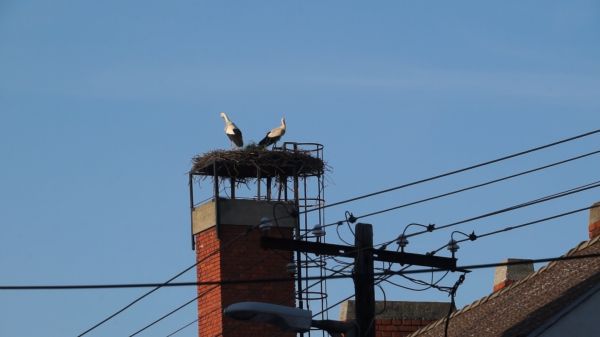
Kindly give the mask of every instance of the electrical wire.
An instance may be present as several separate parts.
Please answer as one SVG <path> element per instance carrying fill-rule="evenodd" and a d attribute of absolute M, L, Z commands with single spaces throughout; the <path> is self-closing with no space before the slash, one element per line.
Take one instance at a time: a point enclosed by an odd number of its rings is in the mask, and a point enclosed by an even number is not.
<path fill-rule="evenodd" d="M 449 270 L 436 281 L 434 283 L 434 273 L 432 268 L 431 277 L 431 282 L 426 282 L 418 279 L 412 278 L 402 274 L 398 275 L 418 285 L 423 285 L 427 287 L 420 289 L 413 288 L 395 283 L 395 282 L 390 281 L 391 276 L 386 276 L 378 278 L 376 284 L 383 282 L 389 283 L 396 286 L 407 290 L 418 291 L 424 291 L 433 288 L 440 289 L 437 285 L 439 283 L 448 275 Z M 391 270 L 393 264 L 390 262 L 388 268 L 380 269 L 384 272 Z M 399 272 L 406 270 L 410 267 L 410 265 L 401 268 Z M 424 226 L 422 225 L 413 223 L 407 226 L 408 227 L 413 225 L 420 226 Z M 399 246 L 396 250 L 397 252 L 401 247 L 403 253 L 403 247 Z"/>
<path fill-rule="evenodd" d="M 188 327 L 197 322 L 198 322 L 199 319 L 197 317 L 196 319 L 187 324 L 180 328 L 172 332 L 165 337 L 170 337 L 178 333 Z"/>
<path fill-rule="evenodd" d="M 589 254 L 575 255 L 544 258 L 524 260 L 493 263 L 477 264 L 457 266 L 456 270 L 471 270 L 493 268 L 506 266 L 541 263 L 563 261 L 577 260 L 584 259 L 596 258 L 600 258 L 600 253 L 593 253 Z M 429 272 L 432 270 L 416 269 L 418 270 L 409 270 L 401 272 L 407 274 L 415 274 Z M 434 271 L 440 272 L 445 271 L 444 269 L 437 269 Z"/>
<path fill-rule="evenodd" d="M 331 305 L 319 312 L 313 315 L 313 318 L 321 314 L 326 311 L 330 310 L 344 302 L 349 300 L 356 296 L 353 294 L 342 299 Z M 375 281 L 375 285 L 379 285 L 381 282 L 386 281 L 386 277 L 388 279 L 395 275 L 397 275 L 406 276 L 401 272 L 405 270 L 411 266 L 406 266 L 401 269 L 401 270 L 397 272 L 392 275 L 388 274 L 386 274 L 379 278 Z M 445 278 L 449 271 L 445 271 L 447 272 L 437 281 L 438 283 Z M 373 275 L 378 276 L 379 274 L 380 273 L 376 273 Z"/>
<path fill-rule="evenodd" d="M 589 132 L 588 132 L 540 146 L 539 146 L 515 153 L 466 167 L 436 175 L 431 177 L 422 179 L 408 183 L 366 194 L 355 197 L 332 203 L 316 208 L 304 211 L 303 212 L 307 213 L 322 209 L 341 205 L 363 199 L 382 194 L 423 183 L 435 180 L 452 175 L 464 172 L 499 162 L 532 153 L 537 151 L 555 146 L 582 138 L 593 135 L 600 132 L 600 128 Z"/>
<path fill-rule="evenodd" d="M 104 289 L 133 288 L 143 288 L 154 287 L 163 283 L 128 283 L 124 284 L 100 284 L 78 285 L 38 285 L 0 286 L 0 290 L 22 291 L 41 290 L 59 290 Z M 593 258 L 600 258 L 600 253 L 588 254 L 535 259 L 524 261 L 513 261 L 497 263 L 478 264 L 457 266 L 455 270 L 461 270 L 482 269 L 495 267 L 535 263 L 543 263 L 547 262 L 575 260 Z M 288 278 L 262 278 L 260 279 L 244 279 L 215 281 L 197 282 L 173 282 L 163 286 L 166 287 L 198 286 L 215 285 L 250 284 L 263 283 L 271 283 L 288 282 L 294 279 Z M 374 276 L 378 276 L 408 274 L 418 274 L 434 272 L 444 272 L 448 269 L 435 268 L 433 269 L 425 269 L 405 270 L 397 272 L 391 271 L 374 273 Z M 352 275 L 345 275 L 306 277 L 311 280 L 332 279 L 343 279 L 352 278 Z"/>
<path fill-rule="evenodd" d="M 352 263 L 342 264 L 340 264 L 336 265 L 342 268 L 338 270 L 334 269 L 337 266 L 332 267 L 328 267 L 324 266 L 321 262 L 308 256 L 306 252 L 305 254 L 305 258 L 309 260 L 316 265 L 317 264 L 319 264 L 319 267 L 334 274 L 341 274 L 344 270 L 345 269 L 353 265 Z M 333 257 L 329 257 L 327 258 L 331 258 Z"/>
<path fill-rule="evenodd" d="M 437 281 L 433 282 L 433 280 L 429 283 L 421 280 L 409 277 L 403 274 L 397 274 L 400 276 L 416 284 L 420 285 L 425 286 L 425 288 L 417 289 L 398 284 L 389 280 L 389 278 L 381 278 L 382 282 L 385 282 L 404 289 L 413 291 L 417 291 L 419 292 L 428 290 L 434 288 L 440 290 L 440 287 L 436 286 L 450 273 L 447 270 Z"/>
<path fill-rule="evenodd" d="M 510 261 L 506 262 L 472 265 L 457 267 L 458 270 L 465 270 L 489 268 L 495 268 L 499 266 L 504 266 L 525 264 L 534 263 L 541 263 L 557 261 L 562 261 L 592 258 L 600 258 L 600 254 L 584 254 L 586 255 L 570 256 L 565 256 L 523 261 Z M 445 274 L 438 282 L 448 274 L 447 270 L 438 269 L 426 270 L 421 269 L 406 271 L 409 266 L 405 266 L 401 271 L 395 272 L 390 271 L 381 273 L 374 273 L 375 276 L 384 276 L 390 277 L 396 275 L 406 276 L 406 274 L 414 274 L 432 272 L 445 272 Z M 315 317 L 323 312 L 330 310 L 344 302 L 356 296 L 352 294 L 340 300 L 324 309 L 316 314 L 312 315 Z M 380 280 L 376 282 L 383 282 Z"/>
<path fill-rule="evenodd" d="M 310 290 L 312 287 L 317 286 L 321 283 L 325 281 L 325 279 L 321 279 L 323 280 L 318 280 L 318 282 L 314 283 L 303 290 Z M 341 271 L 337 271 L 333 270 L 332 275 L 340 274 L 343 275 Z M 324 310 L 312 316 L 313 319 L 327 310 Z M 240 325 L 243 323 L 239 321 L 238 321 L 233 323 L 233 324 Z M 272 303 L 275 304 L 284 305 L 287 303 L 283 302 L 278 302 L 280 303 Z M 273 337 L 278 337 L 284 334 L 282 333 L 281 333 Z M 346 268 L 348 266 L 345 266 L 342 270 Z M 213 310 L 211 313 L 214 312 Z M 309 334 L 310 336 L 310 331 Z"/>
<path fill-rule="evenodd" d="M 504 181 L 528 174 L 546 169 L 580 159 L 600 153 L 600 149 L 595 151 L 573 157 L 560 161 L 538 167 L 499 178 L 455 190 L 430 197 L 407 203 L 381 210 L 369 213 L 354 217 L 354 221 L 364 218 L 373 216 L 389 212 L 395 210 L 445 197 L 471 190 Z"/>
<path fill-rule="evenodd" d="M 432 270 L 431 275 L 431 282 L 428 283 L 424 281 L 412 278 L 402 274 L 400 276 L 418 285 L 423 285 L 427 287 L 418 289 L 398 284 L 394 282 L 390 281 L 391 276 L 386 276 L 378 278 L 376 284 L 379 284 L 383 282 L 389 283 L 398 287 L 408 290 L 423 291 L 433 288 L 440 289 L 437 285 L 439 283 L 448 275 L 449 271 L 448 271 L 443 275 L 434 283 L 434 273 Z M 415 226 L 428 228 L 433 225 L 426 226 L 419 224 L 415 223 L 411 223 L 404 228 L 402 235 L 403 238 L 408 227 Z M 397 253 L 400 249 L 404 253 L 404 247 L 409 241 L 401 242 L 397 240 L 398 246 L 396 249 Z M 387 268 L 383 268 L 382 271 L 391 271 L 393 264 L 390 262 Z M 406 266 L 399 269 L 402 271 L 407 269 L 411 266 Z M 389 243 L 385 243 L 380 249 L 385 249 Z M 385 266 L 385 263 L 382 264 Z"/>
<path fill-rule="evenodd" d="M 416 236 L 430 232 L 455 226 L 469 222 L 504 213 L 526 207 L 545 202 L 581 192 L 600 187 L 600 181 L 595 181 L 595 182 L 583 185 L 567 190 L 549 195 L 533 200 L 505 208 L 490 212 L 481 215 L 458 221 L 441 226 L 437 226 L 430 230 L 424 230 L 406 235 L 406 238 Z"/>
<path fill-rule="evenodd" d="M 373 325 L 374 323 L 375 325 L 376 318 L 377 316 L 382 314 L 386 311 L 387 307 L 387 296 L 383 288 L 378 282 L 375 286 L 378 287 L 381 291 L 383 295 L 383 306 L 382 310 L 374 315 L 372 319 L 371 319 L 367 328 L 366 331 L 370 331 Z"/>
<path fill-rule="evenodd" d="M 221 248 L 217 248 L 206 256 L 196 262 L 175 275 L 166 281 L 161 284 L 156 285 L 155 287 L 141 296 L 132 301 L 120 309 L 115 312 L 78 335 L 80 337 L 85 335 L 94 330 L 131 307 L 143 299 L 179 277 L 198 265 L 200 263 L 219 253 Z M 235 242 L 243 237 L 248 235 L 255 227 L 249 227 L 249 230 L 233 238 L 229 241 L 224 244 L 222 248 L 228 247 Z"/>
<path fill-rule="evenodd" d="M 344 223 L 340 221 L 339 223 L 338 221 L 336 228 L 335 226 L 336 233 L 338 237 L 339 240 L 344 243 L 348 245 L 351 245 L 351 243 L 350 243 L 344 239 L 341 235 L 339 231 L 340 226 L 344 225 L 342 224 Z"/>
<path fill-rule="evenodd" d="M 164 283 L 167 284 L 199 264 L 217 253 L 222 249 L 227 247 L 242 237 L 246 236 L 254 229 L 259 226 L 253 226 L 249 227 L 247 231 L 235 237 L 231 240 L 224 244 L 222 248 L 216 249 L 208 255 L 203 258 L 199 260 L 194 264 L 178 274 L 166 282 Z M 166 318 L 190 304 L 196 300 L 202 295 L 200 295 L 195 298 L 187 302 L 181 306 L 167 314 L 149 324 L 132 335 L 130 337 L 138 334 L 157 323 Z M 81 336 L 97 327 L 103 323 L 114 317 L 153 292 L 162 287 L 159 286 L 144 295 L 128 305 L 98 324 L 82 334 Z M 274 219 L 277 222 L 277 219 L 275 216 Z M 275 212 L 275 204 L 273 208 Z M 277 228 L 280 225 L 277 223 Z"/>
<path fill-rule="evenodd" d="M 414 181 L 393 187 L 358 196 L 299 212 L 298 215 L 321 210 L 326 208 L 333 207 L 363 199 L 416 185 L 460 173 L 524 155 L 572 141 L 593 135 L 599 133 L 600 129 L 596 129 L 588 132 L 522 151 L 459 169 L 447 172 L 426 178 Z M 559 165 L 596 154 L 600 151 L 598 150 L 557 162 L 516 174 L 512 176 L 501 178 L 503 180 L 510 179 L 522 175 Z M 412 205 L 410 204 L 397 206 L 387 210 L 382 210 L 381 212 L 394 210 Z M 322 226 L 325 227 L 336 225 L 338 221 Z M 446 195 L 434 196 L 431 200 L 443 197 Z M 459 193 L 459 191 L 451 191 L 449 195 Z M 376 214 L 368 214 L 360 216 L 362 218 Z M 482 186 L 488 185 L 495 182 L 482 183 Z M 424 202 L 429 200 L 416 201 L 416 203 Z M 471 189 L 476 187 L 466 188 L 466 190 Z"/>
<path fill-rule="evenodd" d="M 156 324 L 172 315 L 193 303 L 201 297 L 207 294 L 218 287 L 220 285 L 217 283 L 213 283 L 211 287 L 187 302 L 183 304 L 164 315 L 150 323 L 145 326 L 129 336 L 130 337 L 135 336 Z M 262 263 L 268 258 L 267 254 L 253 263 L 244 267 L 240 273 L 242 274 L 255 268 Z M 284 258 L 287 262 L 290 259 Z M 201 281 L 197 283 L 202 283 Z M 276 255 L 280 257 L 280 255 Z M 249 233 L 249 231 L 246 232 Z"/>
<path fill-rule="evenodd" d="M 512 226 L 508 226 L 504 228 L 496 230 L 482 234 L 477 235 L 473 234 L 469 235 L 462 233 L 467 236 L 467 238 L 458 240 L 451 239 L 451 243 L 452 242 L 456 244 L 461 243 L 467 241 L 473 241 L 477 240 L 481 238 L 490 236 L 518 229 L 536 224 L 548 221 L 567 216 L 578 213 L 595 208 L 600 207 L 600 205 L 596 205 L 594 206 L 586 207 L 573 210 L 551 216 Z M 432 255 L 436 254 L 443 249 L 449 246 L 449 243 L 429 253 Z"/>
<path fill-rule="evenodd" d="M 336 202 L 316 208 L 304 211 L 304 213 L 312 212 L 321 209 L 332 207 L 386 193 L 407 187 L 427 182 L 474 169 L 509 159 L 517 157 L 537 151 L 586 137 L 600 132 L 600 129 L 598 129 L 560 140 L 547 144 L 498 158 L 456 170 L 451 171 L 427 178 L 415 181 L 390 188 L 366 194 L 356 197 Z M 174 280 L 197 265 L 200 261 L 179 273 L 167 281 L 158 285 L 153 289 L 133 301 L 106 318 L 77 336 L 80 337 L 90 332 L 121 313 L 155 291 Z M 595 153 L 579 156 L 581 158 Z M 573 158 L 562 163 L 576 159 Z M 551 166 L 560 164 L 557 163 Z M 364 215 L 364 217 L 371 215 Z"/>
<path fill-rule="evenodd" d="M 345 222 L 349 227 L 350 222 L 355 222 L 359 219 L 376 215 L 440 198 L 478 188 L 542 170 L 584 158 L 600 153 L 600 150 L 597 150 L 583 154 L 517 173 L 466 187 L 408 203 L 355 217 L 350 212 L 345 212 L 345 221 L 339 221 L 321 226 L 322 229 L 336 224 L 336 232 L 341 241 L 350 245 L 346 240 L 344 240 L 339 232 L 339 227 Z M 547 201 L 574 193 L 577 193 L 586 189 L 578 190 L 592 184 L 581 186 L 577 188 L 551 195 L 505 209 L 490 213 L 485 214 L 480 217 L 470 218 L 466 222 L 475 220 L 524 207 L 538 203 Z M 404 234 L 408 226 L 404 229 L 403 236 L 406 238 L 446 227 L 436 227 L 431 224 L 428 226 L 419 225 L 428 229 L 405 237 Z M 386 246 L 394 240 L 380 244 Z M 465 222 L 460 222 L 450 225 L 454 226 Z M 593 186 L 589 188 L 594 188 L 598 186 Z"/>
<path fill-rule="evenodd" d="M 596 182 L 589 183 L 538 198 L 511 206 L 479 215 L 464 219 L 440 226 L 436 226 L 432 224 L 427 226 L 411 223 L 404 228 L 402 235 L 397 238 L 375 245 L 376 246 L 386 246 L 394 242 L 403 241 L 405 246 L 408 242 L 407 239 L 411 237 L 420 235 L 438 230 L 447 228 L 474 221 L 504 213 L 541 203 L 560 198 L 573 194 L 579 193 L 587 190 L 600 187 L 600 181 L 594 181 Z M 414 225 L 416 225 L 427 228 L 425 229 L 411 234 L 405 235 L 406 229 Z"/>
<path fill-rule="evenodd" d="M 338 225 L 344 221 L 355 223 L 357 220 L 377 215 L 415 205 L 438 199 L 471 190 L 489 185 L 539 171 L 563 164 L 594 155 L 600 153 L 600 150 L 594 151 L 579 155 L 538 167 L 499 178 L 451 191 L 425 198 L 376 211 L 358 216 L 354 216 L 346 210 L 344 220 L 334 222 L 320 226 L 323 228 Z"/>
<path fill-rule="evenodd" d="M 347 297 L 342 299 L 331 305 L 314 315 L 312 316 L 314 317 L 337 306 L 346 301 L 356 296 L 353 294 Z M 378 278 L 375 282 L 375 284 L 378 284 L 384 281 L 383 278 L 393 276 L 393 275 L 385 274 L 382 278 Z M 406 266 L 401 269 L 398 273 L 408 268 L 410 266 Z M 378 273 L 374 273 L 374 276 L 379 276 Z M 400 274 L 395 274 L 395 275 L 399 275 Z"/>
<path fill-rule="evenodd" d="M 306 291 L 310 290 L 313 287 L 317 286 L 325 281 L 325 279 L 321 280 L 318 280 L 318 282 L 316 282 L 304 289 Z M 326 311 L 327 310 L 324 310 L 312 316 L 312 318 L 316 318 L 319 315 Z M 335 269 L 332 273 L 332 275 L 340 274 L 343 275 L 341 272 L 342 271 L 335 271 Z M 281 302 L 279 303 L 272 303 L 275 304 L 284 305 L 287 303 Z M 281 333 L 273 337 L 278 337 L 284 334 L 282 333 Z M 240 325 L 242 323 L 240 322 L 235 322 L 234 324 Z M 346 268 L 348 266 L 345 266 L 342 270 Z M 310 332 L 309 330 L 309 334 L 310 336 Z"/>
<path fill-rule="evenodd" d="M 197 296 L 191 300 L 181 305 L 175 309 L 164 315 L 147 325 L 132 334 L 128 337 L 132 337 L 137 335 L 144 331 L 163 320 L 194 302 L 199 298 L 207 293 L 211 290 L 214 288 L 212 288 L 202 294 Z"/>
<path fill-rule="evenodd" d="M 496 263 L 476 264 L 457 267 L 457 270 L 463 270 L 463 274 L 460 278 L 464 279 L 464 271 L 468 271 L 478 269 L 494 268 L 502 266 L 506 266 L 528 264 L 562 261 L 578 260 L 583 259 L 596 258 L 600 258 L 600 253 L 594 253 L 590 254 L 574 255 L 526 260 L 507 261 Z M 392 275 L 427 273 L 433 271 L 430 269 L 418 269 L 414 270 L 406 270 L 399 272 L 393 272 L 391 271 L 383 273 L 374 273 L 375 276 L 387 275 L 394 276 Z M 316 317 L 322 313 L 331 309 L 342 303 L 356 296 L 353 294 L 339 301 L 318 313 L 312 315 L 312 317 Z M 442 269 L 434 269 L 435 272 L 446 271 Z M 331 277 L 335 279 L 339 277 Z M 456 289 L 459 287 L 455 285 Z"/>
<path fill-rule="evenodd" d="M 566 256 L 525 261 L 514 261 L 498 263 L 463 266 L 458 268 L 460 270 L 466 270 L 486 268 L 501 266 L 512 265 L 527 263 L 535 263 L 557 261 L 574 260 L 588 258 L 596 258 L 600 257 L 600 254 L 589 254 L 585 255 Z M 196 300 L 200 295 L 199 296 L 165 315 L 137 332 L 131 335 L 130 337 L 134 336 L 176 312 Z M 422 272 L 430 272 L 430 270 L 409 270 L 411 271 L 393 272 L 378 273 L 378 275 L 398 275 Z M 338 302 L 329 308 L 322 311 L 323 312 L 353 297 L 353 294 L 351 296 Z M 350 275 L 343 275 L 343 277 L 326 277 L 329 278 L 344 278 L 353 277 Z M 269 282 L 279 282 L 281 279 L 273 279 Z M 192 324 L 198 320 L 196 320 L 183 327 L 182 329 Z M 453 292 L 454 293 L 456 292 L 457 286 L 455 285 Z M 464 281 L 464 274 L 460 276 Z M 321 313 L 318 313 L 314 315 L 315 317 Z M 443 276 L 438 282 L 445 277 Z M 284 280 L 289 282 L 289 279 Z M 175 332 L 181 331 L 179 330 Z"/>
<path fill-rule="evenodd" d="M 445 322 L 444 335 L 446 337 L 448 336 L 448 331 L 450 319 L 451 314 L 455 305 L 455 296 L 459 286 L 462 284 L 465 278 L 465 274 L 463 273 L 456 282 L 450 291 L 450 295 L 451 299 L 450 306 Z"/>

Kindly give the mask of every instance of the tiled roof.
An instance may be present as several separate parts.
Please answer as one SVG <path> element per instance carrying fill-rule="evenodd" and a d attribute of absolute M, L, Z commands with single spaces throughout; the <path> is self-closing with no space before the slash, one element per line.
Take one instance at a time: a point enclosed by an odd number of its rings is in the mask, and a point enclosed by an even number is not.
<path fill-rule="evenodd" d="M 560 310 L 587 292 L 600 283 L 600 258 L 588 258 L 574 260 L 554 261 L 527 277 L 505 288 L 479 300 L 455 312 L 451 316 L 448 333 L 449 337 L 475 336 L 480 337 L 494 337 L 525 336 L 552 317 Z M 582 243 L 568 252 L 565 256 L 571 256 L 600 253 L 600 236 Z M 444 318 L 410 335 L 410 337 L 437 337 L 444 336 Z"/>

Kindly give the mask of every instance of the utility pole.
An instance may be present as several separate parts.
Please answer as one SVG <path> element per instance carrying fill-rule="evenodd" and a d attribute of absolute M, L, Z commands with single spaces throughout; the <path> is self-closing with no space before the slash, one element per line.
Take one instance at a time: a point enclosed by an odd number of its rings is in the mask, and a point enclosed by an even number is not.
<path fill-rule="evenodd" d="M 456 270 L 456 258 L 450 258 L 400 252 L 395 252 L 373 248 L 373 238 L 372 225 L 368 224 L 357 223 L 355 227 L 355 246 L 349 246 L 270 237 L 265 236 L 261 238 L 261 248 L 311 253 L 321 255 L 340 256 L 355 259 L 354 279 L 356 303 L 355 301 L 356 322 L 358 326 L 358 337 L 375 337 L 374 260 L 380 261 L 432 267 L 449 270 Z"/>
<path fill-rule="evenodd" d="M 359 223 L 355 227 L 355 242 L 356 252 L 354 276 L 355 294 L 356 301 L 355 304 L 356 320 L 360 329 L 359 333 L 359 337 L 375 337 L 375 305 L 374 282 L 373 237 L 372 225 Z"/>

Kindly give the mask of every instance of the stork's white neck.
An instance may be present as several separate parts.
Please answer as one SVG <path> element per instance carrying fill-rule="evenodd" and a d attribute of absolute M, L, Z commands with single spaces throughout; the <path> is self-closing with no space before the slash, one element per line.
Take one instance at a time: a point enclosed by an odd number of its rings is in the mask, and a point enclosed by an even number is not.
<path fill-rule="evenodd" d="M 224 112 L 221 112 L 221 117 L 226 121 L 224 122 L 229 123 L 231 122 L 227 116 Z"/>
<path fill-rule="evenodd" d="M 282 128 L 286 128 L 286 125 L 285 118 L 282 118 L 281 121 L 281 126 Z"/>

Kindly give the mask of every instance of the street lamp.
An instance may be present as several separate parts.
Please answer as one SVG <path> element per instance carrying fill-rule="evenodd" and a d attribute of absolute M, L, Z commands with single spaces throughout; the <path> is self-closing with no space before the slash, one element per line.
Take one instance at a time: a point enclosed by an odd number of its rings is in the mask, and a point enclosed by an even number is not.
<path fill-rule="evenodd" d="M 228 306 L 224 311 L 225 315 L 237 320 L 248 320 L 258 322 L 268 323 L 274 325 L 285 331 L 304 332 L 310 330 L 312 317 L 312 312 L 309 310 L 304 310 L 290 307 L 259 302 L 240 302 Z"/>
<path fill-rule="evenodd" d="M 335 337 L 341 337 L 342 333 L 347 337 L 356 337 L 355 324 L 352 322 L 347 322 L 328 320 L 312 320 L 312 312 L 308 310 L 273 304 L 260 302 L 239 302 L 231 305 L 224 309 L 224 314 L 229 317 L 238 320 L 246 320 L 258 322 L 262 322 L 274 325 L 285 331 L 301 332 L 305 332 L 309 331 L 311 326 L 326 331 Z"/>

